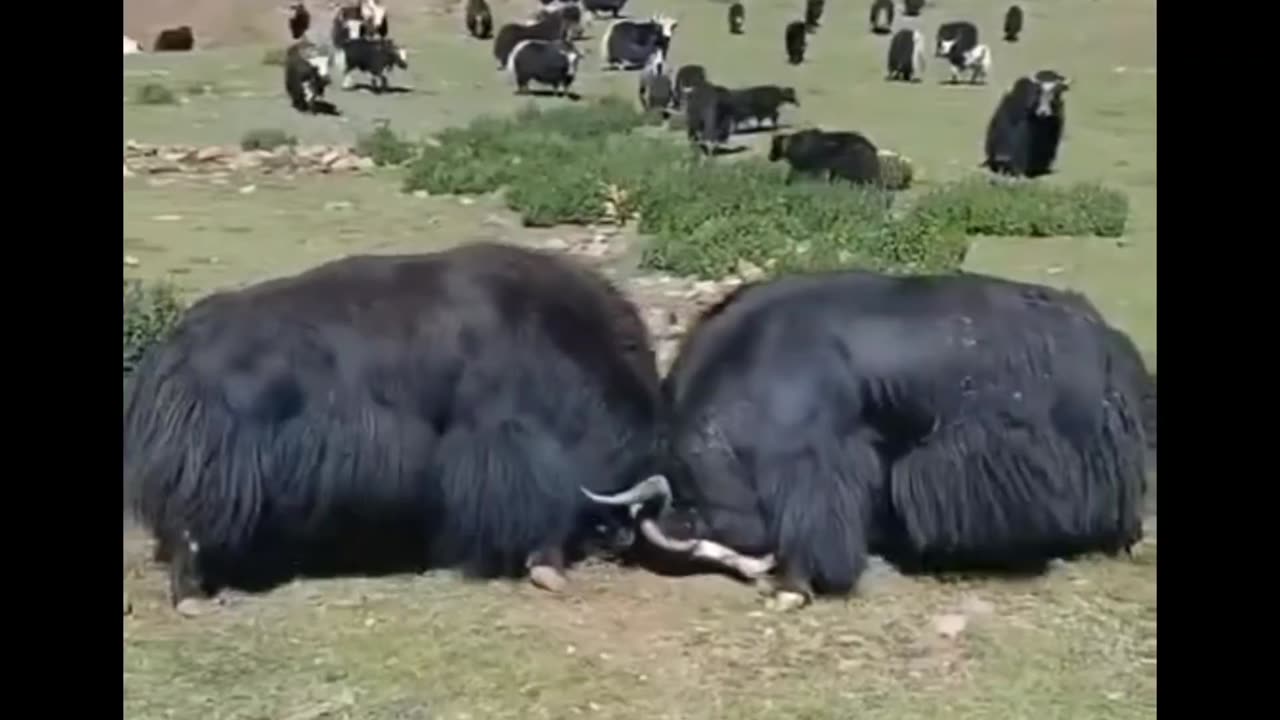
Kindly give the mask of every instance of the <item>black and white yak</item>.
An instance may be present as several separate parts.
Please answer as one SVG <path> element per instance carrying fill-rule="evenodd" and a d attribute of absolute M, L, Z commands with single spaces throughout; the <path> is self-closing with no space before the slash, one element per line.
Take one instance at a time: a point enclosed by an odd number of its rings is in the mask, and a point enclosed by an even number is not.
<path fill-rule="evenodd" d="M 1010 6 L 1005 15 L 1003 27 L 1004 35 L 1005 42 L 1017 42 L 1023 27 L 1024 16 L 1021 7 L 1017 5 Z"/>
<path fill-rule="evenodd" d="M 773 603 L 786 608 L 801 606 L 815 595 L 838 596 L 854 592 L 872 553 L 912 572 L 988 571 L 1036 572 L 1058 558 L 1126 552 L 1142 539 L 1141 507 L 1155 434 L 1155 386 L 1130 338 L 1110 327 L 1086 298 L 1056 289 L 973 274 L 901 277 L 857 270 L 787 277 L 743 287 L 705 313 L 685 341 L 663 387 L 670 406 L 672 461 L 667 477 L 649 480 L 613 497 L 589 496 L 607 505 L 626 504 L 647 526 L 645 537 L 680 555 L 707 538 L 745 555 L 776 558 Z M 662 501 L 656 514 L 648 500 Z"/>
<path fill-rule="evenodd" d="M 157 36 L 153 46 L 153 52 L 184 52 L 191 51 L 194 47 L 195 40 L 192 28 L 186 24 L 178 27 L 164 29 Z"/>
<path fill-rule="evenodd" d="M 509 57 L 513 49 L 520 43 L 527 40 L 534 40 L 552 43 L 563 41 L 569 41 L 574 30 L 574 24 L 561 13 L 549 13 L 545 18 L 527 23 L 509 23 L 502 26 L 497 33 L 493 42 L 493 55 L 498 64 L 498 69 L 507 70 Z"/>
<path fill-rule="evenodd" d="M 560 15 L 566 23 L 565 39 L 572 41 L 581 40 L 585 32 L 583 20 L 582 8 L 576 0 L 556 0 L 549 3 L 544 3 L 544 7 L 534 14 L 534 21 L 541 21 L 553 15 Z"/>
<path fill-rule="evenodd" d="M 858 185 L 867 185 L 879 187 L 882 183 L 881 166 L 877 147 L 861 133 L 847 131 L 826 131 L 818 129 L 807 129 L 793 133 L 776 135 L 772 138 L 768 158 L 770 162 L 786 161 L 789 167 L 787 183 L 791 183 L 796 177 L 820 178 L 828 182 L 841 180 Z"/>
<path fill-rule="evenodd" d="M 903 0 L 904 15 L 910 17 L 919 17 L 925 5 L 925 0 Z"/>
<path fill-rule="evenodd" d="M 594 17 L 599 17 L 604 14 L 608 13 L 614 18 L 618 18 L 621 12 L 627 4 L 628 0 L 582 0 L 582 4 L 583 8 L 592 13 Z"/>
<path fill-rule="evenodd" d="M 966 72 L 970 73 L 970 84 L 984 83 L 989 75 L 992 64 L 992 57 L 990 47 L 981 43 L 966 49 L 958 43 L 951 46 L 947 56 L 950 67 L 950 83 L 959 83 L 961 74 Z"/>
<path fill-rule="evenodd" d="M 638 93 L 641 108 L 646 111 L 659 110 L 664 117 L 669 116 L 669 111 L 673 107 L 675 94 L 672 81 L 665 69 L 665 58 L 661 51 L 654 53 L 639 76 Z"/>
<path fill-rule="evenodd" d="M 331 69 L 332 65 L 331 56 L 312 43 L 304 39 L 294 43 L 286 50 L 284 68 L 284 87 L 292 107 L 299 112 L 315 114 L 319 113 L 332 114 L 336 112 L 332 105 L 324 101 L 324 94 L 332 79 Z"/>
<path fill-rule="evenodd" d="M 335 49 L 335 66 L 341 70 L 343 90 L 351 87 L 351 73 L 357 71 L 364 72 L 371 77 L 371 87 L 376 94 L 383 92 L 389 88 L 388 72 L 395 69 L 408 70 L 407 51 L 397 46 L 391 38 L 367 37 L 349 40 L 340 48 Z"/>
<path fill-rule="evenodd" d="M 958 48 L 962 51 L 968 51 L 977 45 L 979 41 L 979 34 L 977 26 L 971 22 L 965 21 L 954 21 L 942 24 L 939 28 L 936 39 L 936 49 L 935 56 L 940 57 L 948 57 L 953 49 Z"/>
<path fill-rule="evenodd" d="M 357 5 L 345 5 L 337 7 L 332 19 L 330 36 L 332 47 L 336 50 L 342 47 L 350 40 L 366 37 L 370 34 L 367 27 L 361 7 Z"/>
<path fill-rule="evenodd" d="M 784 33 L 784 41 L 787 58 L 789 63 L 795 65 L 803 63 L 807 45 L 807 32 L 805 23 L 797 20 L 790 23 L 786 26 Z"/>
<path fill-rule="evenodd" d="M 489 6 L 486 0 L 468 0 L 465 9 L 465 25 L 470 35 L 478 39 L 488 39 L 492 37 L 493 29 L 493 17 Z"/>
<path fill-rule="evenodd" d="M 742 3 L 735 0 L 728 8 L 728 25 L 729 33 L 735 35 L 743 34 L 745 29 L 745 8 Z"/>
<path fill-rule="evenodd" d="M 704 66 L 697 64 L 690 64 L 681 67 L 675 74 L 674 83 L 674 96 L 673 107 L 680 110 L 684 105 L 685 99 L 695 86 L 708 83 L 707 73 Z"/>
<path fill-rule="evenodd" d="M 914 82 L 921 80 L 925 70 L 927 53 L 925 37 L 921 31 L 904 28 L 895 33 L 889 44 L 887 61 L 888 71 L 887 79 Z"/>
<path fill-rule="evenodd" d="M 298 2 L 289 7 L 290 14 L 287 20 L 287 25 L 289 29 L 290 35 L 293 40 L 301 40 L 306 34 L 310 27 L 311 17 L 309 12 L 306 8 L 304 3 Z"/>
<path fill-rule="evenodd" d="M 1069 79 L 1054 71 L 1040 71 L 1034 76 L 1019 78 L 1008 92 L 1003 95 L 987 127 L 984 146 L 985 158 L 983 166 L 996 173 L 1020 177 L 1034 178 L 1050 173 L 1056 160 L 1065 125 L 1065 94 L 1071 85 Z"/>
<path fill-rule="evenodd" d="M 734 116 L 731 94 L 727 88 L 707 82 L 693 86 L 685 97 L 686 129 L 688 139 L 705 154 L 713 155 L 728 142 L 733 130 Z"/>
<path fill-rule="evenodd" d="M 518 94 L 526 94 L 531 80 L 550 87 L 555 93 L 563 97 L 571 94 L 571 88 L 575 80 L 582 55 L 567 41 L 524 40 L 517 44 L 510 54 L 507 68 L 516 84 Z"/>
<path fill-rule="evenodd" d="M 874 0 L 871 5 L 870 12 L 870 19 L 871 31 L 875 34 L 887 34 L 891 32 L 895 14 L 895 10 L 893 0 Z"/>
<path fill-rule="evenodd" d="M 733 119 L 735 131 L 749 119 L 758 127 L 763 127 L 763 121 L 767 119 L 774 128 L 778 127 L 781 106 L 788 103 L 799 108 L 800 104 L 794 87 L 783 87 L 775 85 L 759 85 L 729 90 L 729 106 Z"/>
<path fill-rule="evenodd" d="M 208 296 L 188 309 L 170 337 L 147 352 L 125 389 L 123 420 L 124 505 L 158 541 L 157 557 L 168 564 L 171 600 L 180 611 L 230 586 L 263 591 L 291 578 L 319 574 L 365 574 L 452 566 L 473 577 L 526 577 L 552 591 L 563 586 L 565 565 L 602 537 L 628 542 L 631 519 L 590 501 L 579 488 L 614 494 L 659 470 L 661 402 L 658 371 L 643 320 L 634 306 L 604 278 L 558 255 L 481 242 L 431 254 L 350 256 L 298 274 Z"/>
<path fill-rule="evenodd" d="M 804 11 L 804 25 L 807 31 L 811 33 L 816 31 L 820 26 L 825 7 L 825 0 L 806 0 Z"/>
<path fill-rule="evenodd" d="M 661 51 L 665 57 L 670 55 L 670 45 L 678 25 L 678 20 L 664 15 L 657 15 L 648 20 L 625 19 L 613 21 L 602 35 L 600 47 L 602 67 L 607 70 L 620 69 L 630 70 L 643 67 L 655 51 Z"/>

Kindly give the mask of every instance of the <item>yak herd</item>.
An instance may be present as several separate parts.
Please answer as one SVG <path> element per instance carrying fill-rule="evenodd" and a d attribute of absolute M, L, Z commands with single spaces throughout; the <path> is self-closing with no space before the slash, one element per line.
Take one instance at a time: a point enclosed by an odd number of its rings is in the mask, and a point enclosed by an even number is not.
<path fill-rule="evenodd" d="M 781 276 L 740 286 L 698 318 L 663 375 L 638 308 L 604 276 L 562 255 L 482 242 L 429 254 L 352 256 L 290 276 L 208 296 L 189 307 L 172 333 L 148 351 L 126 385 L 123 426 L 124 503 L 156 539 L 175 608 L 231 587 L 264 588 L 301 574 L 454 568 L 471 577 L 525 577 L 546 590 L 561 591 L 573 563 L 596 554 L 640 558 L 647 566 L 717 569 L 769 585 L 779 606 L 798 607 L 818 596 L 852 594 L 872 554 L 912 572 L 1039 570 L 1056 558 L 1127 552 L 1142 538 L 1142 502 L 1156 450 L 1156 381 L 1132 341 L 1080 294 L 976 274 L 895 276 L 855 270 Z M 662 16 L 649 20 L 615 19 L 601 37 L 601 63 L 641 68 L 643 101 L 686 108 L 699 133 L 720 133 L 747 119 L 776 123 L 778 105 L 799 102 L 788 87 L 729 90 L 711 82 L 704 67 L 688 66 L 660 84 L 676 23 Z M 625 1 L 560 3 L 532 22 L 495 26 L 484 0 L 469 1 L 467 31 L 493 38 L 495 59 L 518 76 L 567 88 L 577 65 L 581 10 L 616 17 Z M 1019 79 L 998 106 L 988 160 L 1007 173 L 1047 167 L 1055 150 L 1028 138 L 1061 134 L 1062 75 L 1047 70 Z M 770 158 L 787 158 L 803 170 L 860 178 L 876 158 L 876 148 L 858 133 L 809 130 L 773 137 Z M 403 61 L 378 2 L 366 0 L 336 12 L 332 32 L 342 68 L 386 68 Z M 316 104 L 334 58 L 303 40 L 308 22 L 295 10 L 286 76 L 305 106 Z M 977 28 L 958 22 L 939 33 L 937 54 L 976 58 Z M 921 31 L 900 30 L 890 43 L 890 57 L 921 54 Z M 823 3 L 810 0 L 796 26 L 807 35 L 821 28 Z M 874 29 L 893 23 L 893 5 L 876 1 L 871 14 Z M 744 6 L 730 5 L 729 32 L 746 32 Z M 1022 27 L 1018 12 L 1004 30 L 1015 37 Z M 918 15 L 924 3 L 905 2 L 904 15 Z"/>

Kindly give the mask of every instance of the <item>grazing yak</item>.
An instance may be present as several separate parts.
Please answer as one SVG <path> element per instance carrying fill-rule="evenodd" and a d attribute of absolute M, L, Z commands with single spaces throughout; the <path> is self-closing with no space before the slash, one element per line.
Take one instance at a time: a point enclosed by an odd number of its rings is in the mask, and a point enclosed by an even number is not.
<path fill-rule="evenodd" d="M 808 32 L 815 32 L 820 26 L 821 18 L 824 12 L 825 4 L 825 0 L 806 0 L 804 11 L 804 26 Z"/>
<path fill-rule="evenodd" d="M 146 353 L 125 391 L 123 461 L 126 505 L 158 541 L 159 556 L 168 560 L 172 603 L 204 599 L 225 587 L 269 588 L 294 576 L 453 567 L 472 577 L 527 577 L 546 590 L 564 586 L 563 569 L 605 529 L 609 540 L 628 539 L 631 523 L 624 513 L 604 509 L 580 494 L 582 484 L 598 493 L 616 493 L 659 469 L 660 386 L 654 355 L 640 313 L 602 277 L 558 255 L 483 242 L 433 254 L 351 256 L 287 277 L 209 296 L 189 309 L 169 338 Z"/>
<path fill-rule="evenodd" d="M 552 43 L 569 40 L 574 28 L 573 24 L 561 13 L 556 12 L 530 23 L 507 23 L 500 28 L 493 41 L 493 54 L 501 71 L 507 69 L 509 56 L 514 48 L 520 43 L 527 40 L 534 40 Z"/>
<path fill-rule="evenodd" d="M 693 86 L 685 99 L 686 129 L 688 140 L 708 155 L 712 155 L 727 142 L 733 130 L 733 109 L 730 91 L 726 88 L 709 82 L 705 82 Z"/>
<path fill-rule="evenodd" d="M 622 10 L 629 0 L 582 0 L 582 6 L 597 18 L 606 13 L 611 14 L 613 18 L 618 18 Z"/>
<path fill-rule="evenodd" d="M 895 33 L 890 42 L 888 50 L 888 81 L 899 80 L 909 82 L 916 82 L 922 79 L 925 70 L 927 50 L 925 37 L 921 31 L 905 28 Z"/>
<path fill-rule="evenodd" d="M 874 0 L 870 9 L 870 21 L 871 29 L 874 34 L 890 34 L 895 14 L 894 4 L 892 0 Z"/>
<path fill-rule="evenodd" d="M 157 36 L 152 47 L 154 52 L 184 52 L 193 50 L 195 41 L 193 29 L 188 24 L 162 30 Z"/>
<path fill-rule="evenodd" d="M 860 133 L 844 131 L 825 131 L 817 129 L 808 129 L 789 134 L 778 134 L 772 138 L 768 158 L 771 163 L 785 159 L 789 166 L 787 184 L 791 183 L 795 177 L 819 177 L 829 182 L 840 179 L 854 184 L 880 186 L 882 182 L 879 155 L 876 146 Z"/>
<path fill-rule="evenodd" d="M 492 36 L 493 28 L 493 17 L 489 6 L 486 0 L 467 0 L 465 11 L 465 24 L 468 31 L 475 39 L 488 39 Z"/>
<path fill-rule="evenodd" d="M 670 44 L 679 23 L 676 19 L 663 15 L 657 15 L 648 20 L 623 19 L 612 22 L 602 35 L 600 49 L 602 67 L 607 70 L 621 69 L 632 69 L 643 67 L 656 50 L 660 50 L 665 56 L 670 54 Z"/>
<path fill-rule="evenodd" d="M 526 94 L 531 80 L 549 86 L 561 97 L 568 95 L 577 73 L 581 55 L 568 41 L 525 40 L 516 45 L 509 56 L 508 67 L 517 86 L 516 94 Z"/>
<path fill-rule="evenodd" d="M 1070 80 L 1055 71 L 1043 70 L 1030 77 L 1020 77 L 999 102 L 986 130 L 984 166 L 994 172 L 1019 177 L 1035 178 L 1050 173 L 1057 156 L 1065 124 L 1065 94 L 1070 86 Z"/>
<path fill-rule="evenodd" d="M 552 15 L 559 15 L 565 20 L 566 28 L 565 35 L 567 40 L 575 41 L 581 39 L 584 34 L 582 8 L 575 0 L 557 0 L 553 2 L 544 4 L 544 8 L 538 11 L 534 17 L 534 21 L 541 21 Z"/>
<path fill-rule="evenodd" d="M 729 33 L 735 35 L 743 34 L 745 23 L 745 8 L 741 2 L 735 1 L 728 7 L 728 23 Z"/>
<path fill-rule="evenodd" d="M 348 41 L 368 36 L 364 17 L 360 6 L 354 5 L 339 6 L 335 11 L 331 25 L 330 38 L 334 49 L 341 49 Z"/>
<path fill-rule="evenodd" d="M 671 78 L 665 73 L 665 57 L 661 51 L 656 51 L 640 74 L 638 92 L 641 108 L 645 110 L 660 110 L 665 118 L 672 105 L 674 93 Z"/>
<path fill-rule="evenodd" d="M 782 87 L 775 85 L 758 85 L 729 91 L 729 107 L 732 115 L 735 132 L 738 126 L 750 119 L 759 128 L 765 119 L 769 119 L 773 127 L 777 128 L 781 106 L 788 103 L 798 107 L 800 104 L 794 87 Z"/>
<path fill-rule="evenodd" d="M 925 0 L 903 0 L 904 14 L 909 17 L 918 17 L 921 13 L 925 4 Z"/>
<path fill-rule="evenodd" d="M 684 104 L 684 100 L 694 87 L 708 82 L 708 77 L 704 66 L 696 64 L 690 64 L 681 67 L 676 73 L 674 80 L 674 89 L 673 108 L 680 109 Z"/>
<path fill-rule="evenodd" d="M 784 39 L 786 52 L 789 63 L 795 65 L 803 63 L 807 46 L 806 27 L 805 23 L 797 20 L 790 23 L 786 26 L 784 33 Z"/>
<path fill-rule="evenodd" d="M 966 71 L 971 73 L 970 81 L 973 85 L 985 81 L 990 72 L 992 64 L 991 49 L 985 44 L 980 43 L 965 50 L 960 44 L 953 44 L 950 48 L 947 57 L 951 70 L 950 83 L 959 83 L 960 75 Z"/>
<path fill-rule="evenodd" d="M 1010 6 L 1005 15 L 1003 27 L 1004 35 L 1005 42 L 1017 42 L 1023 27 L 1024 16 L 1021 7 L 1017 5 Z"/>
<path fill-rule="evenodd" d="M 362 71 L 370 76 L 372 89 L 377 93 L 381 93 L 389 88 L 388 72 L 396 68 L 408 70 L 407 53 L 404 49 L 397 47 L 392 39 L 377 37 L 353 38 L 334 51 L 338 57 L 338 65 L 342 70 L 342 86 L 345 90 L 350 87 L 350 74 L 355 71 Z"/>
<path fill-rule="evenodd" d="M 311 17 L 303 2 L 296 2 L 289 8 L 290 14 L 287 20 L 287 24 L 291 38 L 296 41 L 303 39 L 310 27 Z"/>
<path fill-rule="evenodd" d="M 937 31 L 936 57 L 948 57 L 953 49 L 958 48 L 963 52 L 970 50 L 978 44 L 979 36 L 978 28 L 973 23 L 966 21 L 955 21 L 942 24 Z"/>
<path fill-rule="evenodd" d="M 293 44 L 286 50 L 284 68 L 284 84 L 286 93 L 293 108 L 301 112 L 314 114 L 323 112 L 333 114 L 333 107 L 323 101 L 325 90 L 331 82 L 331 57 L 311 42 L 304 39 Z"/>
<path fill-rule="evenodd" d="M 1141 509 L 1149 453 L 1154 454 L 1155 386 L 1128 336 L 1109 327 L 1087 299 L 1057 289 L 973 274 L 898 277 L 860 270 L 794 276 L 742 287 L 698 320 L 663 384 L 671 422 L 669 484 L 653 479 L 613 497 L 589 496 L 605 504 L 626 503 L 649 522 L 658 545 L 682 551 L 694 538 L 715 540 L 744 555 L 776 557 L 774 601 L 782 608 L 802 605 L 814 596 L 852 593 L 873 553 L 908 571 L 1038 571 L 1055 558 L 1127 551 L 1142 538 Z M 664 505 L 654 518 L 645 501 L 659 497 Z"/>

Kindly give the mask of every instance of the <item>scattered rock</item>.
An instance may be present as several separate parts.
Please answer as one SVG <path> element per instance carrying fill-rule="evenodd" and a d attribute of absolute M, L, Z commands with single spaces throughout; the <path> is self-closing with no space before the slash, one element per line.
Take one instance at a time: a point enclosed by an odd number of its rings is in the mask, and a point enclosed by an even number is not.
<path fill-rule="evenodd" d="M 346 172 L 366 170 L 375 166 L 371 158 L 359 156 L 352 147 L 320 145 L 298 146 L 283 145 L 272 150 L 255 150 L 247 151 L 232 147 L 218 146 L 149 145 L 130 140 L 125 143 L 125 156 L 127 177 L 132 171 L 150 174 L 176 172 L 205 175 L 210 174 L 225 174 L 229 171 L 261 168 L 286 172 Z"/>
<path fill-rule="evenodd" d="M 153 216 L 152 220 L 163 222 L 170 222 L 182 220 L 182 216 L 177 214 L 162 214 Z"/>
<path fill-rule="evenodd" d="M 195 154 L 195 160 L 202 162 L 208 162 L 222 158 L 226 153 L 224 148 L 217 146 L 209 146 L 197 150 Z"/>
<path fill-rule="evenodd" d="M 330 211 L 344 210 L 352 208 L 353 204 L 349 201 L 331 201 L 324 204 L 324 209 Z"/>
<path fill-rule="evenodd" d="M 139 259 L 133 256 L 129 255 L 125 255 L 123 259 L 123 264 L 128 267 L 138 267 L 140 263 Z"/>
<path fill-rule="evenodd" d="M 239 188 L 238 192 L 242 194 L 251 194 L 256 191 L 256 185 L 251 184 Z"/>
<path fill-rule="evenodd" d="M 936 632 L 941 636 L 948 639 L 954 639 L 967 628 L 968 618 L 962 614 L 944 614 L 934 618 L 934 627 Z"/>
<path fill-rule="evenodd" d="M 963 602 L 961 609 L 965 614 L 973 616 L 982 616 L 989 615 L 995 612 L 995 606 L 990 602 L 974 596 L 967 596 Z"/>

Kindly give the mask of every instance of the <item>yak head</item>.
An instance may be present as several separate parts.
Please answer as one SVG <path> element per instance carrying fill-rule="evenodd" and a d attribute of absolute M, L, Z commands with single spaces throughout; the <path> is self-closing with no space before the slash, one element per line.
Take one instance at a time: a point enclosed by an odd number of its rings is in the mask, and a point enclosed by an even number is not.
<path fill-rule="evenodd" d="M 775 134 L 772 138 L 768 158 L 770 162 L 775 162 L 781 159 L 786 155 L 792 136 L 791 134 Z"/>
<path fill-rule="evenodd" d="M 1063 96 L 1070 87 L 1070 79 L 1052 70 L 1041 70 L 1031 80 L 1036 85 L 1032 112 L 1037 117 L 1061 116 L 1063 109 Z"/>
<path fill-rule="evenodd" d="M 780 94 L 780 100 L 784 103 L 790 103 L 798 108 L 800 105 L 796 91 L 794 87 L 782 87 Z"/>

